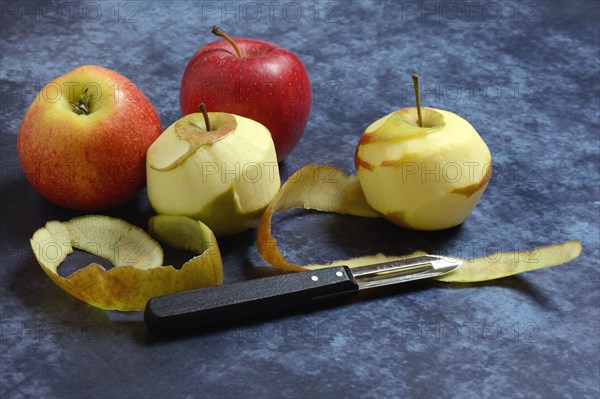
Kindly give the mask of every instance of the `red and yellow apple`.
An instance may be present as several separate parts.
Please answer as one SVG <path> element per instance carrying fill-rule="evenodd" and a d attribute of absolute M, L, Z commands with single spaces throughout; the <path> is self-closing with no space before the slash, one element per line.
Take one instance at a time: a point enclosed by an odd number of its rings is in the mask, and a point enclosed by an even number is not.
<path fill-rule="evenodd" d="M 181 82 L 180 99 L 181 114 L 186 115 L 197 112 L 197 106 L 204 102 L 209 110 L 230 113 L 246 117 L 259 122 L 267 127 L 271 134 L 275 145 L 278 161 L 282 160 L 293 150 L 300 140 L 307 123 L 311 102 L 311 89 L 307 73 L 301 61 L 290 51 L 269 42 L 254 39 L 240 38 L 231 39 L 216 26 L 212 32 L 227 39 L 206 44 L 194 55 L 187 66 Z"/>
<path fill-rule="evenodd" d="M 17 142 L 17 152 L 23 170 L 29 182 L 42 195 L 56 205 L 79 210 L 96 211 L 112 208 L 121 205 L 137 194 L 145 185 L 145 157 L 147 149 L 162 131 L 160 119 L 150 102 L 137 86 L 125 77 L 114 71 L 96 65 L 87 65 L 75 69 L 47 84 L 36 97 L 24 117 L 20 127 Z"/>
<path fill-rule="evenodd" d="M 256 226 L 265 209 L 280 187 L 280 179 L 274 144 L 268 129 L 256 121 L 237 115 L 218 112 L 188 114 L 168 127 L 150 147 L 147 154 L 147 188 L 148 198 L 155 211 L 160 214 L 187 216 L 203 222 L 218 236 L 233 235 Z"/>
<path fill-rule="evenodd" d="M 438 109 L 422 108 L 422 125 L 416 108 L 404 108 L 384 116 L 367 127 L 359 142 L 355 155 L 355 167 L 368 204 L 386 220 L 404 227 L 419 230 L 438 230 L 456 226 L 468 218 L 484 191 L 491 177 L 491 155 L 487 146 L 471 124 L 456 114 Z"/>

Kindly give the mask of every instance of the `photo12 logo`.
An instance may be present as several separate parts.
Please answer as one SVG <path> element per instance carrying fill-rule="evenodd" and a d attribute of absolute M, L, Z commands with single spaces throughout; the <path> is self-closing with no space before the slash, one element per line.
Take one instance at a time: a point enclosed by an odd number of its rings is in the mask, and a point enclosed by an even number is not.
<path fill-rule="evenodd" d="M 293 23 L 304 21 L 310 21 L 316 23 L 337 23 L 341 11 L 339 3 L 331 2 L 263 2 L 247 2 L 225 1 L 219 2 L 207 1 L 200 4 L 200 19 L 202 22 L 221 23 L 237 23 L 241 22 L 250 23 L 282 21 Z"/>
<path fill-rule="evenodd" d="M 450 82 L 442 83 L 425 81 L 419 85 L 419 90 L 422 102 L 431 101 L 445 103 L 470 102 L 511 101 L 517 103 L 535 101 L 542 92 L 538 84 L 532 81 L 514 82 L 507 85 L 499 82 L 488 81 L 480 82 L 466 82 L 456 83 Z M 404 82 L 401 88 L 401 98 L 403 103 L 409 103 L 414 100 L 414 88 L 412 83 Z"/>
<path fill-rule="evenodd" d="M 397 11 L 401 13 L 400 20 L 404 22 L 417 20 L 422 23 L 435 23 L 443 21 L 448 22 L 485 22 L 503 20 L 510 20 L 521 23 L 535 23 L 541 21 L 541 13 L 536 2 L 530 1 L 526 2 L 516 1 L 489 2 L 467 1 L 439 1 L 435 2 L 409 1 L 404 1 L 396 4 Z"/>
<path fill-rule="evenodd" d="M 35 1 L 2 1 L 0 5 L 0 22 L 5 23 L 11 21 L 17 21 L 21 23 L 61 23 L 79 21 L 83 21 L 93 23 L 136 23 L 139 21 L 135 18 L 139 11 L 139 4 L 133 1 L 121 2 L 83 2 L 69 1 L 61 3 L 57 2 Z"/>
<path fill-rule="evenodd" d="M 115 82 L 108 86 L 104 90 L 100 84 L 96 82 L 89 82 L 83 83 L 75 81 L 51 81 L 45 85 L 40 82 L 24 82 L 20 83 L 12 82 L 0 82 L 0 98 L 1 104 L 7 104 L 10 102 L 16 102 L 29 106 L 33 101 L 40 102 L 56 103 L 62 100 L 65 100 L 74 105 L 83 99 L 89 104 L 93 104 L 98 102 L 105 96 L 111 96 L 114 103 L 124 103 L 129 104 L 138 102 L 137 96 L 141 93 L 139 87 L 132 82 L 121 83 Z"/>
<path fill-rule="evenodd" d="M 2 321 L 0 324 L 0 341 L 3 345 L 14 344 L 20 342 L 26 342 L 34 344 L 46 344 L 50 343 L 63 344 L 87 343 L 111 341 L 114 343 L 124 343 L 130 341 L 127 331 L 116 324 L 112 328 L 106 329 L 98 325 L 79 325 L 59 323 L 49 323 L 46 321 Z"/>
<path fill-rule="evenodd" d="M 520 322 L 515 322 L 511 324 L 501 324 L 496 322 L 484 321 L 468 321 L 463 323 L 412 322 L 404 322 L 401 326 L 401 337 L 404 342 L 437 343 L 450 342 L 479 342 L 484 341 L 514 343 L 534 343 L 538 341 L 541 328 L 536 323 Z"/>

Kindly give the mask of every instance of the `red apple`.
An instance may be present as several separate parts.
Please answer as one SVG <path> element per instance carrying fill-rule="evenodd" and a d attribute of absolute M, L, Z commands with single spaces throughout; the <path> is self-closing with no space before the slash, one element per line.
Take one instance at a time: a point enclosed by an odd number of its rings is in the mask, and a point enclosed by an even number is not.
<path fill-rule="evenodd" d="M 240 115 L 258 121 L 267 127 L 271 133 L 275 145 L 278 161 L 283 160 L 299 142 L 306 126 L 311 105 L 311 89 L 307 73 L 301 61 L 290 51 L 269 42 L 253 39 L 241 38 L 231 39 L 217 27 L 213 27 L 213 33 L 227 39 L 210 43 L 201 48 L 190 61 L 184 73 L 181 84 L 180 99 L 181 114 L 185 115 L 197 112 L 200 103 L 205 103 L 207 108 L 214 112 L 224 112 Z"/>
<path fill-rule="evenodd" d="M 118 73 L 99 66 L 90 65 L 80 67 L 48 83 L 38 94 L 25 115 L 20 127 L 17 142 L 17 151 L 21 166 L 28 180 L 37 191 L 54 204 L 77 210 L 96 211 L 117 207 L 130 199 L 145 186 L 145 158 L 147 149 L 162 131 L 160 119 L 148 99 L 134 83 Z"/>

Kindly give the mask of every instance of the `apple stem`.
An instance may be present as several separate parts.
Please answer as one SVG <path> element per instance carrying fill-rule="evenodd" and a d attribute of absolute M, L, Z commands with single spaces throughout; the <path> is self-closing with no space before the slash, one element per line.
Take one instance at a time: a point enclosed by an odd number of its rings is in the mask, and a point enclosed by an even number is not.
<path fill-rule="evenodd" d="M 243 58 L 240 49 L 230 36 L 223 32 L 220 27 L 216 25 L 212 27 L 212 33 L 223 38 L 229 42 L 233 47 L 236 53 L 239 58 Z"/>
<path fill-rule="evenodd" d="M 73 107 L 73 112 L 79 115 L 88 115 L 90 111 L 89 108 L 89 102 L 91 98 L 91 95 L 87 95 L 88 89 L 89 88 L 86 88 L 83 93 L 80 94 L 79 98 L 76 103 L 70 103 Z"/>
<path fill-rule="evenodd" d="M 204 103 L 199 104 L 199 108 L 203 115 L 206 127 L 206 132 L 211 131 L 210 121 L 208 115 L 208 113 L 206 107 Z"/>
<path fill-rule="evenodd" d="M 412 74 L 412 77 L 415 95 L 416 101 L 416 105 L 418 116 L 418 126 L 423 127 L 422 117 L 420 103 L 419 87 L 418 82 L 418 75 L 416 74 Z"/>

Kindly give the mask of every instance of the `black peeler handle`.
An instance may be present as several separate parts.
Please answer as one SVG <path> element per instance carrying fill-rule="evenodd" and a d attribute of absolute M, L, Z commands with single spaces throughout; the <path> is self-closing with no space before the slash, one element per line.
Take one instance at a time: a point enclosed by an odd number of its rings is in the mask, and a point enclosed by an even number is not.
<path fill-rule="evenodd" d="M 171 332 L 202 327 L 215 327 L 226 324 L 238 322 L 280 311 L 310 305 L 324 299 L 355 295 L 358 291 L 358 285 L 347 266 L 342 266 L 311 271 L 287 274 L 245 281 L 214 287 L 183 292 L 152 298 L 147 304 L 144 316 L 147 327 L 156 332 Z"/>

